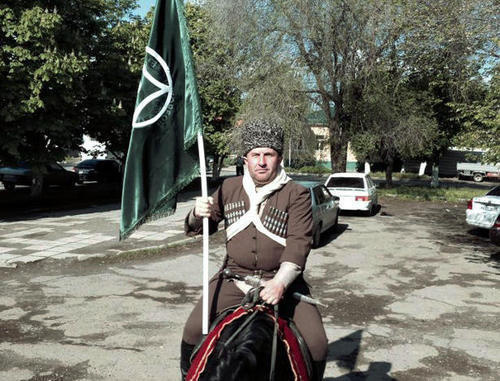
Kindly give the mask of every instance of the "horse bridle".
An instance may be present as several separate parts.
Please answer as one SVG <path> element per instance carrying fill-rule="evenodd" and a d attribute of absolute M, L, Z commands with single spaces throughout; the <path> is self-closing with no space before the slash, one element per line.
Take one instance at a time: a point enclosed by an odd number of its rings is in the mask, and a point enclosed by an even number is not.
<path fill-rule="evenodd" d="M 269 381 L 274 381 L 275 375 L 275 371 L 277 351 L 278 322 L 278 305 L 274 305 L 274 323 L 273 338 L 271 356 L 271 364 L 269 377 Z M 257 287 L 250 290 L 247 294 L 243 300 L 242 304 L 244 308 L 254 308 L 258 303 L 260 299 L 259 294 L 263 287 Z M 225 349 L 237 335 L 256 317 L 261 310 L 255 309 L 252 313 L 224 343 Z"/>

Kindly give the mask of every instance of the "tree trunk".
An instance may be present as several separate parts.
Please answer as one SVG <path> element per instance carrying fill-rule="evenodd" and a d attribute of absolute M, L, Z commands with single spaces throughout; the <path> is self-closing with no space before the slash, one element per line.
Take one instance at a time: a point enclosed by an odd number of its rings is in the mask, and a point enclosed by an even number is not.
<path fill-rule="evenodd" d="M 387 164 L 385 174 L 386 182 L 385 187 L 388 188 L 392 188 L 393 186 L 393 181 L 392 176 L 393 174 L 394 162 L 393 160 L 389 160 Z"/>
<path fill-rule="evenodd" d="M 226 157 L 226 155 L 221 155 L 220 157 L 219 155 L 218 162 L 217 175 L 216 175 L 218 180 L 219 176 L 220 178 L 220 174 L 223 167 L 223 162 Z"/>
<path fill-rule="evenodd" d="M 214 154 L 214 159 L 212 165 L 212 181 L 218 180 L 220 172 L 219 165 L 219 156 L 216 154 Z"/>
<path fill-rule="evenodd" d="M 333 173 L 342 172 L 346 171 L 347 147 L 347 142 L 338 141 L 338 140 L 331 139 L 330 144 L 331 156 L 330 154 L 331 160 L 331 164 Z"/>
<path fill-rule="evenodd" d="M 431 188 L 437 188 L 440 186 L 439 181 L 439 165 L 441 154 L 441 152 L 437 151 L 436 150 L 433 154 L 432 161 L 432 167 L 431 182 L 430 184 Z"/>
<path fill-rule="evenodd" d="M 437 188 L 440 186 L 439 181 L 439 164 L 434 162 L 432 166 L 432 171 L 431 188 Z"/>
<path fill-rule="evenodd" d="M 34 171 L 33 176 L 32 183 L 30 191 L 30 197 L 33 198 L 39 198 L 42 194 L 44 187 L 44 182 L 43 175 L 40 173 L 36 173 L 36 171 Z"/>
<path fill-rule="evenodd" d="M 333 173 L 346 171 L 347 153 L 348 142 L 340 122 L 342 118 L 341 117 L 342 109 L 337 105 L 335 112 L 334 118 L 329 118 L 327 114 L 328 126 L 330 134 L 330 150 L 331 164 Z M 329 107 L 324 109 L 325 113 L 329 113 L 330 111 Z M 340 100 L 335 104 L 340 105 Z"/>

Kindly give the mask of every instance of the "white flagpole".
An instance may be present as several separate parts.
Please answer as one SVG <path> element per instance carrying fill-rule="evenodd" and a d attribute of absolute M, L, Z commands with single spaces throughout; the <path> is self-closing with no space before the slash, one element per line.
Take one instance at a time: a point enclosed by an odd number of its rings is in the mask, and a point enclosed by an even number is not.
<path fill-rule="evenodd" d="M 204 217 L 203 220 L 203 289 L 202 318 L 202 335 L 208 335 L 208 282 L 209 252 L 209 223 L 208 218 Z M 208 197 L 206 166 L 204 146 L 203 137 L 201 133 L 198 133 L 198 146 L 200 165 L 200 170 L 202 194 L 204 198 Z"/>

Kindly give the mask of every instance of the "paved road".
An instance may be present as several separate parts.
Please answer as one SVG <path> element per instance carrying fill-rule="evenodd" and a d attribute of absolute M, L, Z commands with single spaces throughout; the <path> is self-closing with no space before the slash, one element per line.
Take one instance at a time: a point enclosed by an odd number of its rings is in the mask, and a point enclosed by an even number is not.
<path fill-rule="evenodd" d="M 311 252 L 306 273 L 314 294 L 330 306 L 321 309 L 329 340 L 329 352 L 325 381 L 366 380 L 402 380 L 495 381 L 500 379 L 500 333 L 498 319 L 500 311 L 500 252 L 483 237 L 466 233 L 461 207 L 439 203 L 418 203 L 384 200 L 382 210 L 373 218 L 350 215 L 341 215 L 339 231 L 326 237 L 321 247 Z M 13 381 L 71 380 L 178 380 L 178 347 L 184 322 L 200 292 L 201 244 L 197 242 L 166 250 L 157 257 L 141 258 L 119 257 L 80 262 L 47 260 L 15 269 L 0 269 L 0 380 Z M 211 272 L 219 266 L 224 254 L 221 236 L 216 236 L 211 242 Z"/>
<path fill-rule="evenodd" d="M 118 242 L 118 235 L 120 220 L 120 204 L 113 204 L 76 210 L 51 213 L 33 214 L 28 218 L 7 220 L 0 223 L 0 267 L 11 267 L 19 263 L 25 263 L 37 261 L 49 258 L 58 259 L 72 258 L 85 259 L 90 257 L 117 254 L 124 251 L 148 247 L 165 245 L 172 241 L 183 239 L 183 220 L 188 211 L 192 206 L 192 197 L 178 203 L 178 209 L 174 215 L 145 225 L 124 242 Z"/>
<path fill-rule="evenodd" d="M 188 210 L 193 207 L 194 198 L 200 195 L 200 190 L 183 192 L 179 197 L 176 213 L 171 216 L 144 225 L 123 242 L 118 241 L 120 218 L 120 204 L 116 202 L 69 210 L 51 211 L 51 207 L 44 207 L 43 203 L 30 210 L 23 208 L 22 194 L 15 200 L 18 204 L 17 210 L 11 211 L 8 217 L 0 220 L 0 267 L 14 267 L 21 263 L 29 263 L 49 259 L 84 259 L 119 254 L 132 250 L 163 246 L 188 240 L 183 233 L 183 222 Z M 85 194 L 99 198 L 104 192 L 117 192 L 116 186 L 91 188 L 92 194 L 87 189 Z M 233 167 L 222 171 L 223 177 L 234 174 Z M 48 200 L 58 206 L 57 193 Z M 67 202 L 76 204 L 74 197 Z M 74 192 L 85 191 L 82 186 Z"/>

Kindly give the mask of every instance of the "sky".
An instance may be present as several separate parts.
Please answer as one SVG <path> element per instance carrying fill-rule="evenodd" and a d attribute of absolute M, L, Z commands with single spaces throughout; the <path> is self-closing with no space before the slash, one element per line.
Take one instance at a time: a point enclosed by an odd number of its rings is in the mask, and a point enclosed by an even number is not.
<path fill-rule="evenodd" d="M 155 0 L 138 0 L 138 3 L 139 7 L 136 11 L 137 14 L 143 17 L 144 17 L 149 10 L 156 2 Z"/>

